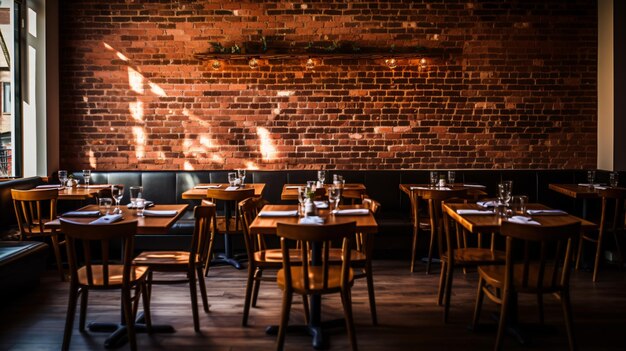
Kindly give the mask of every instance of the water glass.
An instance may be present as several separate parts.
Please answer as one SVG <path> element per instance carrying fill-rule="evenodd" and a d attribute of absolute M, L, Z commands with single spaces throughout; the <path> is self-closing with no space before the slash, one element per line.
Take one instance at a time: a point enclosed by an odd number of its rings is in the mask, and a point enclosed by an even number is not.
<path fill-rule="evenodd" d="M 325 183 L 326 175 L 326 171 L 324 170 L 318 170 L 317 173 L 317 177 L 319 182 L 323 185 Z"/>
<path fill-rule="evenodd" d="M 142 217 L 144 216 L 145 203 L 145 199 L 141 198 L 136 198 L 135 207 L 137 211 L 137 216 Z"/>
<path fill-rule="evenodd" d="M 339 205 L 341 196 L 341 188 L 337 186 L 331 186 L 328 191 L 329 203 L 334 205 L 334 209 L 337 210 L 339 209 Z"/>
<path fill-rule="evenodd" d="M 512 197 L 512 201 L 511 205 L 512 213 L 515 215 L 525 215 L 528 201 L 528 197 L 523 195 L 521 196 L 516 196 Z"/>
<path fill-rule="evenodd" d="M 60 182 L 61 185 L 65 186 L 68 178 L 67 177 L 67 171 L 65 170 L 59 170 L 58 173 L 58 178 Z"/>
<path fill-rule="evenodd" d="M 311 192 L 315 191 L 316 182 L 314 181 L 307 181 L 306 185 L 307 191 L 311 191 Z"/>
<path fill-rule="evenodd" d="M 114 213 L 121 213 L 121 209 L 119 207 L 121 201 L 123 197 L 124 191 L 124 186 L 120 184 L 118 185 L 112 185 L 111 188 L 111 193 L 116 203 L 116 206 L 114 210 Z"/>
<path fill-rule="evenodd" d="M 141 186 L 131 186 L 130 189 L 130 195 L 131 207 L 136 207 L 136 199 L 139 198 L 143 198 L 143 187 Z"/>
<path fill-rule="evenodd" d="M 299 187 L 297 188 L 298 194 L 298 198 L 299 206 L 298 208 L 301 215 L 304 215 L 304 210 L 303 212 L 304 207 L 304 203 L 306 200 L 307 193 L 306 192 L 306 188 L 304 187 Z"/>
<path fill-rule="evenodd" d="M 619 173 L 617 172 L 611 172 L 610 175 L 610 186 L 614 188 L 617 187 L 618 187 L 619 179 Z"/>
<path fill-rule="evenodd" d="M 448 171 L 448 183 L 450 184 L 454 184 L 455 182 L 455 171 Z"/>
<path fill-rule="evenodd" d="M 112 204 L 112 199 L 107 197 L 108 198 L 99 198 L 99 209 L 100 215 L 107 215 L 110 213 L 110 209 Z"/>
<path fill-rule="evenodd" d="M 438 183 L 439 179 L 439 175 L 437 171 L 431 171 L 430 174 L 430 186 L 432 187 L 436 187 Z"/>
<path fill-rule="evenodd" d="M 228 181 L 230 186 L 236 186 L 237 180 L 237 173 L 235 172 L 229 172 L 228 175 Z"/>
<path fill-rule="evenodd" d="M 86 185 L 86 188 L 89 188 L 90 179 L 91 175 L 91 170 L 83 170 L 83 175 L 84 181 Z"/>
<path fill-rule="evenodd" d="M 589 187 L 593 188 L 593 185 L 595 181 L 595 172 L 594 170 L 591 170 L 587 171 L 587 178 L 589 186 Z"/>
<path fill-rule="evenodd" d="M 237 174 L 238 178 L 240 181 L 240 185 L 243 186 L 244 186 L 245 183 L 246 171 L 245 169 L 239 169 L 238 171 L 237 169 Z"/>
<path fill-rule="evenodd" d="M 343 187 L 345 183 L 343 176 L 336 174 L 334 174 L 333 177 L 333 185 L 336 187 Z"/>
<path fill-rule="evenodd" d="M 504 181 L 499 184 L 498 185 L 498 193 L 500 202 L 504 203 L 507 208 L 511 199 L 512 187 L 513 182 L 511 181 Z"/>

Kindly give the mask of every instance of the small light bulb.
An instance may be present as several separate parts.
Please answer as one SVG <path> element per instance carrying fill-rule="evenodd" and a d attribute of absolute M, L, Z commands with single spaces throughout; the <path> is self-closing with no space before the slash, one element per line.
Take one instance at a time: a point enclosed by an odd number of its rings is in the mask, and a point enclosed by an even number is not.
<path fill-rule="evenodd" d="M 395 58 L 390 58 L 392 59 L 386 59 L 385 62 L 388 67 L 393 70 L 393 69 L 397 68 L 397 62 Z"/>
<path fill-rule="evenodd" d="M 419 67 L 422 68 L 426 68 L 427 64 L 427 60 L 425 58 L 421 58 L 419 61 Z"/>
<path fill-rule="evenodd" d="M 306 62 L 305 66 L 307 70 L 310 70 L 315 68 L 315 61 L 313 59 L 309 58 Z"/>
<path fill-rule="evenodd" d="M 251 58 L 249 61 L 249 67 L 252 69 L 257 69 L 259 66 L 258 60 L 255 59 L 257 58 Z"/>
<path fill-rule="evenodd" d="M 221 62 L 218 60 L 214 60 L 211 65 L 212 69 L 215 70 L 219 70 L 221 67 Z"/>

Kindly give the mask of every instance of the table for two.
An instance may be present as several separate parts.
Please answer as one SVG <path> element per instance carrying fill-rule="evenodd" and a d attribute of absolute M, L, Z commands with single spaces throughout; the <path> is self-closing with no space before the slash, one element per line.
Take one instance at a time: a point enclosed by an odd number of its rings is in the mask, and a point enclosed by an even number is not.
<path fill-rule="evenodd" d="M 366 188 L 364 184 L 358 183 L 346 183 L 343 187 L 342 197 L 349 199 L 360 199 L 362 195 L 366 193 Z M 298 188 L 306 186 L 303 184 L 284 184 L 282 189 L 281 196 L 281 200 L 298 200 Z M 328 190 L 333 184 L 324 184 L 324 196 L 327 196 Z"/>

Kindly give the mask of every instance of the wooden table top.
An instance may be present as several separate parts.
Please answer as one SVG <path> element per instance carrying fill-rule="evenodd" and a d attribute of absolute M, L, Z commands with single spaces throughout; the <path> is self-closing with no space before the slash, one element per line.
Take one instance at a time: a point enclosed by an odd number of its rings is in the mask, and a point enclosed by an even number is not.
<path fill-rule="evenodd" d="M 459 209 L 477 209 L 484 210 L 485 208 L 476 204 L 452 203 L 443 203 L 443 209 L 446 214 L 457 222 L 461 224 L 464 228 L 473 233 L 495 232 L 499 231 L 502 219 L 495 214 L 491 215 L 476 214 L 474 215 L 461 215 L 456 212 Z M 538 215 L 532 216 L 532 219 L 544 225 L 557 225 L 568 224 L 573 222 L 580 221 L 583 229 L 586 230 L 598 228 L 596 224 L 570 214 L 560 215 Z M 527 209 L 551 209 L 541 204 L 531 203 L 527 205 Z"/>
<path fill-rule="evenodd" d="M 109 188 L 112 186 L 109 184 L 99 184 L 97 185 L 90 185 L 88 189 L 85 185 L 79 185 L 76 187 L 66 187 L 59 190 L 58 200 L 86 200 L 91 198 L 97 195 L 98 191 L 104 188 Z"/>
<path fill-rule="evenodd" d="M 137 219 L 138 223 L 137 234 L 167 234 L 171 226 L 181 217 L 188 205 L 186 204 L 179 204 L 169 205 L 166 204 L 162 205 L 156 205 L 148 209 L 151 210 L 176 210 L 177 212 L 176 216 L 166 217 L 138 217 L 135 210 L 129 209 L 125 205 L 119 206 L 123 214 L 123 219 L 116 223 Z M 66 217 L 73 221 L 81 223 L 88 223 L 96 219 L 96 217 Z M 48 228 L 60 229 L 60 222 L 58 219 L 47 223 L 44 225 Z M 79 211 L 91 211 L 98 210 L 98 205 L 89 205 L 76 210 Z"/>
<path fill-rule="evenodd" d="M 581 186 L 577 184 L 549 184 L 549 189 L 572 198 L 578 199 L 579 198 L 599 198 L 598 189 L 587 186 Z"/>
<path fill-rule="evenodd" d="M 343 216 L 330 215 L 328 210 L 320 210 L 320 216 L 326 220 L 325 224 L 336 224 L 356 221 L 357 231 L 364 233 L 376 233 L 378 230 L 378 225 L 371 211 L 368 215 Z M 257 216 L 249 227 L 252 234 L 271 234 L 276 235 L 277 222 L 295 224 L 299 222 L 300 217 L 295 216 L 287 217 L 259 217 Z M 297 209 L 297 205 L 265 205 L 262 211 L 289 211 Z M 364 208 L 361 205 L 341 205 L 340 209 L 349 209 Z"/>
<path fill-rule="evenodd" d="M 352 198 L 360 198 L 362 193 L 363 195 L 366 191 L 366 188 L 364 184 L 358 183 L 346 183 L 344 186 L 344 191 L 342 194 L 343 197 Z M 305 187 L 307 184 L 284 184 L 281 194 L 281 200 L 298 200 L 297 187 Z M 324 184 L 325 191 L 333 184 Z"/>
<path fill-rule="evenodd" d="M 207 189 L 198 189 L 194 187 L 201 186 L 221 186 L 217 190 L 224 190 L 230 185 L 226 183 L 201 183 L 190 189 L 186 191 L 182 194 L 182 199 L 188 199 L 197 200 L 206 198 Z M 249 183 L 244 185 L 244 188 L 254 188 L 255 192 L 255 196 L 261 196 L 263 191 L 265 187 L 265 183 Z"/>
<path fill-rule="evenodd" d="M 467 193 L 475 197 L 485 196 L 489 195 L 485 191 L 486 186 L 470 184 L 466 185 L 461 183 L 455 183 L 453 184 L 447 184 L 445 188 L 435 187 L 431 187 L 427 184 L 399 184 L 399 189 L 409 196 L 411 192 L 411 188 L 421 188 L 420 191 L 430 192 L 435 191 L 449 191 L 444 189 L 447 188 L 453 190 L 467 189 Z"/>

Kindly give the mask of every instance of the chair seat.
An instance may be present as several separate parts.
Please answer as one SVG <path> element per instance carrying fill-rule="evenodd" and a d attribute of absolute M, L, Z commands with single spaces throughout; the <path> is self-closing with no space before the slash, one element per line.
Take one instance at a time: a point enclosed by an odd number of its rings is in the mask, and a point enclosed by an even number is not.
<path fill-rule="evenodd" d="M 366 257 L 365 253 L 360 252 L 356 250 L 351 250 L 351 255 L 350 257 L 351 263 L 357 263 L 364 262 L 366 261 Z M 342 249 L 338 248 L 333 248 L 329 250 L 329 257 L 331 261 L 341 261 L 342 259 Z"/>
<path fill-rule="evenodd" d="M 269 249 L 267 250 L 256 251 L 254 254 L 254 261 L 262 264 L 265 263 L 275 264 L 278 267 L 282 266 L 283 258 L 281 249 Z M 295 262 L 301 261 L 301 254 L 299 249 L 289 249 L 290 261 Z"/>
<path fill-rule="evenodd" d="M 339 291 L 341 287 L 341 266 L 328 266 L 328 287 L 324 289 L 323 282 L 323 274 L 322 267 L 315 267 L 309 266 L 309 289 L 305 289 L 303 275 L 302 277 L 303 270 L 301 266 L 297 266 L 295 267 L 291 267 L 292 283 L 292 288 L 296 293 L 305 294 L 307 290 L 311 292 L 332 292 Z M 285 286 L 284 269 L 280 269 L 277 274 L 277 282 L 279 287 L 283 290 L 285 290 Z M 354 273 L 352 269 L 349 269 L 349 275 L 348 280 L 350 287 L 353 283 L 354 279 Z"/>
<path fill-rule="evenodd" d="M 504 263 L 506 256 L 504 252 L 496 250 L 492 251 L 486 248 L 462 248 L 454 250 L 454 266 L 470 265 L 474 265 L 500 263 Z M 448 259 L 448 251 L 445 251 L 442 257 L 443 261 Z"/>
<path fill-rule="evenodd" d="M 133 259 L 133 264 L 137 265 L 154 266 L 185 266 L 189 264 L 189 257 L 190 253 L 187 251 L 145 251 L 140 254 Z M 199 257 L 196 257 L 196 262 L 199 263 Z"/>
<path fill-rule="evenodd" d="M 538 287 L 538 280 L 531 277 L 538 277 L 539 265 L 530 265 L 528 276 L 530 277 L 526 287 L 522 287 L 523 271 L 523 264 L 516 264 L 514 267 L 514 271 L 513 275 L 515 279 L 513 283 L 516 290 L 520 292 L 533 293 L 537 293 L 541 292 L 546 293 L 562 290 L 562 286 L 559 284 L 552 288 L 551 276 L 553 275 L 547 273 L 552 271 L 553 266 L 546 266 L 545 271 L 546 273 L 544 277 L 542 287 L 540 290 Z M 505 266 L 493 266 L 478 266 L 478 274 L 485 280 L 487 284 L 497 288 L 504 288 Z"/>
<path fill-rule="evenodd" d="M 93 287 L 104 287 L 104 279 L 101 265 L 92 265 L 93 285 L 88 284 L 87 273 L 87 268 L 84 266 L 78 269 L 77 273 L 78 275 L 78 283 L 81 285 Z M 123 265 L 109 265 L 109 271 L 108 288 L 118 288 L 122 286 Z M 145 266 L 133 266 L 131 269 L 131 273 L 130 278 L 131 284 L 143 278 L 149 268 Z"/>

